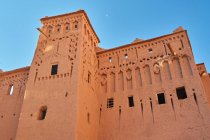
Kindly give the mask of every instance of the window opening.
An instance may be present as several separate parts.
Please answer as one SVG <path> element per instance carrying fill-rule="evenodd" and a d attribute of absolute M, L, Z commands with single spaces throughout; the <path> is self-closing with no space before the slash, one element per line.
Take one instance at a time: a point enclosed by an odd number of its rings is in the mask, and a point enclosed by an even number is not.
<path fill-rule="evenodd" d="M 187 97 L 187 96 L 186 92 L 185 87 L 181 87 L 176 89 L 177 96 L 179 100 L 186 99 Z"/>
<path fill-rule="evenodd" d="M 152 48 L 148 49 L 149 54 L 150 53 L 154 52 L 153 51 Z"/>
<path fill-rule="evenodd" d="M 129 96 L 131 97 L 128 97 L 129 105 L 129 107 L 134 107 L 134 103 L 133 96 Z"/>
<path fill-rule="evenodd" d="M 12 83 L 9 87 L 9 95 L 12 95 L 14 91 L 14 85 Z"/>
<path fill-rule="evenodd" d="M 161 104 L 165 104 L 166 102 L 165 101 L 165 97 L 164 93 L 161 93 L 157 94 L 158 99 L 158 103 Z"/>
<path fill-rule="evenodd" d="M 109 58 L 109 62 L 111 63 L 112 62 L 112 58 L 110 56 Z"/>
<path fill-rule="evenodd" d="M 125 59 L 128 59 L 128 55 L 126 54 L 124 55 Z"/>
<path fill-rule="evenodd" d="M 42 106 L 40 109 L 39 113 L 38 120 L 44 120 L 46 118 L 47 110 L 47 106 Z"/>
<path fill-rule="evenodd" d="M 107 108 L 111 108 L 114 107 L 114 99 L 112 98 L 108 98 L 107 101 Z"/>
<path fill-rule="evenodd" d="M 54 65 L 52 65 L 51 70 L 51 75 L 56 75 L 58 70 L 58 64 Z"/>

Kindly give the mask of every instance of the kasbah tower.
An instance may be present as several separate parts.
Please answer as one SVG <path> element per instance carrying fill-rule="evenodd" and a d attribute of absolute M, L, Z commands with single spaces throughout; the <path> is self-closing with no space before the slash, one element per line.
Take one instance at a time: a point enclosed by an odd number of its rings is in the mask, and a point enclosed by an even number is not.
<path fill-rule="evenodd" d="M 91 24 L 85 11 L 81 10 L 67 14 L 42 18 L 41 21 L 43 25 L 39 30 L 40 34 L 33 60 L 30 67 L 26 67 L 6 72 L 0 71 L 0 140 L 210 140 L 210 77 L 203 64 L 195 64 L 195 62 L 187 31 L 180 27 L 175 30 L 170 34 L 146 40 L 137 39 L 130 44 L 125 45 L 108 50 L 100 48 L 98 45 L 100 41 Z"/>

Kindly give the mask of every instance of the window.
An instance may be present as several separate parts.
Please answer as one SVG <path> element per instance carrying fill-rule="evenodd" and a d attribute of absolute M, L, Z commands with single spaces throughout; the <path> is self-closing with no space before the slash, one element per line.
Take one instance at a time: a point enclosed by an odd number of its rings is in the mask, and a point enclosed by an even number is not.
<path fill-rule="evenodd" d="M 134 103 L 133 96 L 129 96 L 131 97 L 128 97 L 129 105 L 129 107 L 134 107 Z"/>
<path fill-rule="evenodd" d="M 57 32 L 60 32 L 61 30 L 61 25 L 57 25 Z"/>
<path fill-rule="evenodd" d="M 124 55 L 125 59 L 128 59 L 128 55 L 126 54 Z"/>
<path fill-rule="evenodd" d="M 88 83 L 91 83 L 91 74 L 92 73 L 88 72 Z"/>
<path fill-rule="evenodd" d="M 79 28 L 78 27 L 77 23 L 75 26 L 75 29 Z"/>
<path fill-rule="evenodd" d="M 78 23 L 79 22 L 75 21 L 73 27 L 76 29 L 78 29 Z"/>
<path fill-rule="evenodd" d="M 187 96 L 186 92 L 185 87 L 181 87 L 176 89 L 177 96 L 179 100 L 186 99 L 187 97 Z"/>
<path fill-rule="evenodd" d="M 165 104 L 165 97 L 164 93 L 161 93 L 157 94 L 158 99 L 158 103 L 161 104 Z"/>
<path fill-rule="evenodd" d="M 149 48 L 148 51 L 150 53 L 152 53 L 153 49 L 152 51 L 152 48 Z"/>
<path fill-rule="evenodd" d="M 51 75 L 56 75 L 58 70 L 58 64 L 54 65 L 52 65 L 51 70 Z"/>
<path fill-rule="evenodd" d="M 46 118 L 47 110 L 47 106 L 42 106 L 40 109 L 39 113 L 38 120 L 44 120 Z"/>
<path fill-rule="evenodd" d="M 112 58 L 110 56 L 109 58 L 109 62 L 111 63 L 112 62 Z"/>
<path fill-rule="evenodd" d="M 107 108 L 111 108 L 114 107 L 114 99 L 112 98 L 108 98 L 107 101 Z"/>
<path fill-rule="evenodd" d="M 9 87 L 9 93 L 7 94 L 12 95 L 14 90 L 14 85 L 12 83 Z"/>

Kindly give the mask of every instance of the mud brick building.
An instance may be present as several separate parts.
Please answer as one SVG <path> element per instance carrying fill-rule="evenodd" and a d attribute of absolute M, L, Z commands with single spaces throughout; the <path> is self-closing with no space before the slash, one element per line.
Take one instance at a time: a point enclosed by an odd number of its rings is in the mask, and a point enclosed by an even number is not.
<path fill-rule="evenodd" d="M 99 47 L 100 40 L 95 32 L 85 11 L 81 10 L 67 14 L 49 17 L 45 17 L 41 19 L 43 26 L 39 28 L 40 34 L 38 41 L 36 50 L 30 67 L 26 67 L 10 71 L 0 71 L 0 140 L 205 140 L 210 139 L 210 78 L 204 64 L 200 64 L 196 65 L 187 31 L 180 27 L 170 34 L 154 38 L 147 40 L 137 39 L 130 44 L 110 49 L 104 49 Z"/>

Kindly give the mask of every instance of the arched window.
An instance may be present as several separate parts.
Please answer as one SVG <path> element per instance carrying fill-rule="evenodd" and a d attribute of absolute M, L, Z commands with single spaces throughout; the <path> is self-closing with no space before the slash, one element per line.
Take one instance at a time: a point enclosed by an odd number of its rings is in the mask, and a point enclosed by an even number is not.
<path fill-rule="evenodd" d="M 57 25 L 56 28 L 56 30 L 58 33 L 61 32 L 61 25 Z"/>
<path fill-rule="evenodd" d="M 78 22 L 76 20 L 74 23 L 74 29 L 78 29 Z"/>
<path fill-rule="evenodd" d="M 44 120 L 46 118 L 47 110 L 47 106 L 42 106 L 39 111 L 38 118 L 38 120 Z"/>
<path fill-rule="evenodd" d="M 70 25 L 71 24 L 67 23 L 65 25 L 65 30 L 68 31 L 70 30 Z"/>
<path fill-rule="evenodd" d="M 47 33 L 48 31 L 48 36 L 50 37 L 52 35 L 53 31 L 53 27 L 52 26 L 48 26 Z"/>

